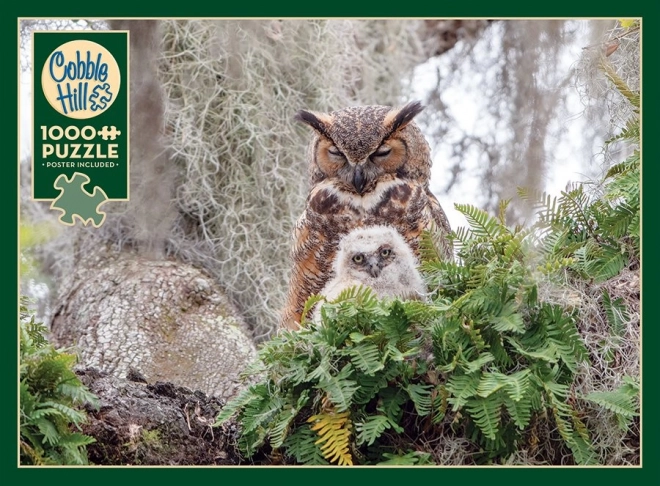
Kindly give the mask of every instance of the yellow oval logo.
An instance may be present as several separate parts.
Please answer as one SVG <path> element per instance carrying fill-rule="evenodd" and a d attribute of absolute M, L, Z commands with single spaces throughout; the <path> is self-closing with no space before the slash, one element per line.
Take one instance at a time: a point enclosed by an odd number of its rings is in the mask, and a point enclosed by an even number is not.
<path fill-rule="evenodd" d="M 104 47 L 94 42 L 86 40 L 75 40 L 63 44 L 53 51 L 48 57 L 42 69 L 42 87 L 45 97 L 53 108 L 61 114 L 73 119 L 88 119 L 99 115 L 107 110 L 115 100 L 119 91 L 121 83 L 121 76 L 117 62 L 111 53 Z"/>

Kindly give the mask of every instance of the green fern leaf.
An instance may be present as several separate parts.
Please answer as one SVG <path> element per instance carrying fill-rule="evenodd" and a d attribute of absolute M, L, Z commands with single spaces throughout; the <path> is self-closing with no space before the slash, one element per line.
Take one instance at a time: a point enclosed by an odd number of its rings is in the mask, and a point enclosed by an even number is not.
<path fill-rule="evenodd" d="M 80 382 L 75 383 L 65 382 L 59 384 L 57 390 L 61 394 L 70 398 L 75 404 L 87 404 L 96 409 L 100 408 L 100 403 L 97 397 L 85 387 L 81 386 Z"/>
<path fill-rule="evenodd" d="M 577 464 L 585 466 L 592 465 L 598 465 L 597 456 L 591 444 L 577 433 L 574 431 L 566 442 L 570 449 Z"/>
<path fill-rule="evenodd" d="M 302 425 L 284 441 L 283 446 L 287 454 L 295 459 L 299 464 L 310 465 L 325 465 L 330 464 L 324 457 L 317 442 L 319 436 L 306 425 Z"/>
<path fill-rule="evenodd" d="M 559 354 L 556 346 L 551 341 L 544 342 L 542 348 L 532 349 L 527 349 L 520 343 L 516 340 L 510 337 L 506 337 L 506 341 L 510 343 L 520 355 L 536 360 L 541 360 L 553 364 L 559 362 Z"/>
<path fill-rule="evenodd" d="M 397 425 L 401 419 L 402 411 L 402 406 L 407 400 L 406 393 L 399 388 L 388 387 L 388 388 L 382 390 L 380 394 L 380 403 L 377 410 L 385 414 L 389 419 L 391 424 L 400 434 L 404 430 Z"/>
<path fill-rule="evenodd" d="M 355 426 L 357 433 L 356 441 L 357 445 L 361 445 L 365 443 L 368 445 L 372 445 L 382 434 L 386 429 L 391 428 L 391 423 L 388 417 L 384 415 L 377 415 L 373 416 L 368 416 L 363 422 L 355 423 Z"/>
<path fill-rule="evenodd" d="M 488 352 L 484 352 L 475 360 L 467 362 L 462 362 L 460 363 L 465 372 L 469 374 L 475 372 L 480 371 L 483 366 L 491 362 L 495 359 L 493 355 Z"/>
<path fill-rule="evenodd" d="M 379 347 L 372 343 L 366 343 L 364 344 L 359 344 L 350 349 L 349 354 L 352 359 L 352 362 L 355 368 L 368 375 L 372 375 L 385 367 L 381 359 Z"/>
<path fill-rule="evenodd" d="M 368 374 L 357 372 L 356 375 L 356 381 L 358 384 L 358 388 L 356 392 L 353 396 L 353 401 L 355 404 L 362 405 L 367 403 L 376 396 L 381 389 L 387 387 L 387 373 L 382 372 L 374 374 Z"/>
<path fill-rule="evenodd" d="M 272 448 L 277 448 L 281 447 L 288 434 L 289 429 L 293 420 L 301 409 L 306 405 L 309 400 L 309 390 L 303 390 L 295 405 L 287 405 L 275 419 L 270 427 L 270 440 Z"/>
<path fill-rule="evenodd" d="M 426 416 L 432 411 L 432 397 L 431 393 L 433 388 L 433 385 L 410 384 L 405 388 L 414 404 L 417 413 L 421 416 Z"/>
<path fill-rule="evenodd" d="M 379 462 L 378 465 L 393 466 L 432 465 L 431 454 L 429 453 L 418 451 L 411 451 L 403 455 L 398 455 L 384 452 L 382 456 L 388 460 Z"/>
<path fill-rule="evenodd" d="M 488 213 L 474 206 L 463 204 L 455 204 L 455 208 L 465 216 L 472 229 L 473 235 L 490 238 L 497 238 L 505 229 L 496 218 L 491 217 Z"/>
<path fill-rule="evenodd" d="M 446 389 L 451 395 L 447 398 L 448 403 L 452 405 L 452 411 L 457 411 L 465 405 L 468 399 L 476 395 L 480 379 L 478 375 L 474 374 L 472 375 L 455 375 L 450 378 L 449 379 L 446 385 Z"/>
<path fill-rule="evenodd" d="M 47 407 L 45 408 L 39 408 L 33 411 L 31 415 L 31 419 L 33 420 L 48 416 L 65 418 L 63 414 L 59 410 L 52 408 Z"/>
<path fill-rule="evenodd" d="M 89 445 L 96 442 L 95 438 L 76 432 L 63 435 L 59 442 L 59 446 L 65 446 L 71 448 L 75 448 L 84 446 Z"/>
<path fill-rule="evenodd" d="M 594 274 L 593 276 L 596 282 L 602 282 L 618 275 L 626 265 L 623 254 L 621 252 L 618 248 L 608 247 L 603 247 L 605 251 L 602 258 L 594 262 Z"/>
<path fill-rule="evenodd" d="M 511 332 L 521 334 L 525 332 L 525 326 L 521 315 L 517 313 L 506 313 L 503 311 L 502 315 L 491 318 L 492 327 L 499 332 Z"/>
<path fill-rule="evenodd" d="M 234 398 L 229 401 L 222 409 L 215 421 L 214 426 L 218 426 L 227 421 L 240 410 L 244 408 L 247 404 L 253 400 L 257 400 L 268 393 L 267 388 L 262 385 L 254 385 L 244 389 Z"/>
<path fill-rule="evenodd" d="M 32 421 L 38 428 L 40 433 L 43 434 L 43 443 L 49 443 L 50 445 L 54 445 L 58 444 L 60 437 L 61 437 L 55 425 L 49 420 L 43 417 L 39 417 Z"/>
<path fill-rule="evenodd" d="M 612 391 L 597 391 L 587 394 L 584 398 L 587 400 L 597 404 L 602 407 L 626 418 L 631 418 L 639 415 L 633 397 L 627 393 L 624 392 L 620 389 Z"/>
<path fill-rule="evenodd" d="M 336 412 L 340 413 L 349 409 L 351 405 L 353 396 L 358 388 L 357 382 L 348 378 L 354 373 L 351 364 L 347 364 L 342 369 L 338 375 L 334 377 L 325 378 L 320 381 L 318 387 L 327 393 L 328 398 L 336 406 Z"/>
<path fill-rule="evenodd" d="M 619 337 L 623 336 L 629 318 L 626 306 L 622 299 L 618 298 L 612 301 L 606 289 L 603 289 L 602 296 L 603 300 L 603 304 L 612 334 Z"/>
<path fill-rule="evenodd" d="M 479 397 L 486 398 L 496 392 L 505 387 L 509 380 L 508 376 L 504 374 L 495 372 L 484 372 L 481 376 L 477 389 L 477 394 Z"/>
<path fill-rule="evenodd" d="M 62 417 L 75 424 L 79 424 L 85 420 L 86 414 L 78 410 L 72 408 L 64 404 L 51 401 L 42 401 L 42 406 L 46 407 L 50 410 L 51 409 L 55 409 L 60 413 Z"/>
<path fill-rule="evenodd" d="M 501 416 L 501 409 L 502 401 L 499 395 L 494 395 L 487 398 L 469 398 L 465 407 L 473 421 L 479 428 L 486 438 L 492 440 L 496 440 Z"/>
<path fill-rule="evenodd" d="M 318 295 L 312 295 L 306 300 L 301 316 L 302 316 L 300 324 L 303 328 L 307 327 L 309 323 L 308 316 L 314 307 L 321 302 L 325 300 L 324 296 Z"/>
<path fill-rule="evenodd" d="M 509 396 L 505 396 L 503 400 L 505 406 L 515 425 L 521 430 L 525 429 L 529 424 L 531 420 L 531 412 L 533 403 L 531 399 L 522 399 L 518 401 L 514 400 Z"/>
<path fill-rule="evenodd" d="M 510 375 L 505 386 L 505 391 L 510 398 L 514 401 L 517 402 L 521 400 L 527 395 L 530 385 L 529 379 L 531 371 L 530 369 L 524 369 Z"/>

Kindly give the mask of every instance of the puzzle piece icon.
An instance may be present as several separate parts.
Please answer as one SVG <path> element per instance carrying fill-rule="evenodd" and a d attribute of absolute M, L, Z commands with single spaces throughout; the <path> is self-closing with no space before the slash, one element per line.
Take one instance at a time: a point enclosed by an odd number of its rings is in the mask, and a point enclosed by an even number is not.
<path fill-rule="evenodd" d="M 51 203 L 50 208 L 58 210 L 62 212 L 59 220 L 63 225 L 72 226 L 76 223 L 74 217 L 78 217 L 86 226 L 91 220 L 93 227 L 98 228 L 103 224 L 106 216 L 105 212 L 98 211 L 98 207 L 108 200 L 107 196 L 103 190 L 96 185 L 92 194 L 82 187 L 90 182 L 90 178 L 83 173 L 75 172 L 69 180 L 64 173 L 59 175 L 54 183 L 54 187 L 61 191 L 59 196 Z"/>
<path fill-rule="evenodd" d="M 104 83 L 93 88 L 93 92 L 91 96 L 90 94 L 89 100 L 91 104 L 90 107 L 91 111 L 104 110 L 108 103 L 110 103 L 113 97 L 113 93 L 109 91 L 110 85 L 109 83 Z M 105 96 L 101 96 L 102 93 Z"/>

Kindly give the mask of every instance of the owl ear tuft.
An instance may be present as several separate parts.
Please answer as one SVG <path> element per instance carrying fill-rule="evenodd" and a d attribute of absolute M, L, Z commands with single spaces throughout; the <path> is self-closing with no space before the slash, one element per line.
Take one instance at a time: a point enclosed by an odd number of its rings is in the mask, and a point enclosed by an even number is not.
<path fill-rule="evenodd" d="M 319 113 L 315 113 L 308 111 L 304 110 L 300 110 L 294 117 L 295 120 L 305 123 L 309 125 L 316 130 L 325 136 L 327 136 L 327 127 L 329 122 L 328 115 Z"/>
<path fill-rule="evenodd" d="M 407 104 L 397 111 L 390 112 L 386 119 L 386 123 L 391 121 L 391 131 L 394 132 L 403 128 L 411 122 L 416 115 L 423 111 L 424 107 L 419 100 Z"/>

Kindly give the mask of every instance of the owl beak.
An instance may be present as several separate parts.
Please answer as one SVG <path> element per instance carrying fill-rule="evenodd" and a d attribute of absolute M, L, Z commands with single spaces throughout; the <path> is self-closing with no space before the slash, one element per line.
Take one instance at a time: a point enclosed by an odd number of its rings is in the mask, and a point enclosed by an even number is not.
<path fill-rule="evenodd" d="M 369 264 L 368 273 L 374 278 L 376 278 L 380 275 L 381 271 L 381 269 L 377 262 L 373 262 Z"/>
<path fill-rule="evenodd" d="M 358 193 L 362 194 L 363 191 L 366 184 L 366 180 L 364 176 L 364 172 L 361 165 L 357 165 L 354 170 L 353 179 L 353 184 Z"/>

